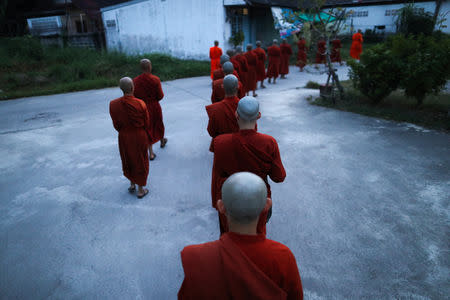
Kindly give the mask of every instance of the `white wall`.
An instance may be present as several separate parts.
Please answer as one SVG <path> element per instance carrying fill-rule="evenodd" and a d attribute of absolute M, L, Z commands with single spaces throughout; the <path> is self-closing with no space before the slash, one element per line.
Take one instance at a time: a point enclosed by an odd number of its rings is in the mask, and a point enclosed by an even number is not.
<path fill-rule="evenodd" d="M 405 5 L 401 4 L 393 4 L 391 5 L 378 5 L 372 6 L 350 7 L 346 10 L 351 10 L 355 12 L 359 12 L 368 11 L 368 16 L 364 17 L 349 17 L 346 22 L 347 28 L 341 32 L 350 32 L 351 19 L 353 19 L 354 32 L 361 28 L 363 32 L 367 29 L 374 29 L 374 26 L 385 25 L 386 27 L 385 32 L 396 32 L 395 22 L 396 16 L 386 16 L 386 10 L 393 10 L 402 8 Z M 415 6 L 422 8 L 427 12 L 434 13 L 435 6 L 435 2 L 416 2 Z M 444 12 L 450 11 L 450 1 L 445 1 L 441 7 L 441 13 L 446 13 Z M 443 29 L 444 32 L 450 33 L 450 12 L 447 16 L 447 20 L 446 22 L 447 28 Z"/>
<path fill-rule="evenodd" d="M 213 40 L 218 40 L 224 50 L 224 41 L 228 41 L 229 31 L 225 29 L 230 25 L 225 23 L 225 9 L 223 5 L 223 0 L 148 0 L 146 1 L 133 1 L 127 5 L 120 5 L 102 9 L 102 15 L 106 30 L 107 49 L 113 49 L 132 54 L 138 54 L 154 52 L 166 53 L 181 58 L 209 59 L 209 49 L 213 44 Z M 116 28 L 107 26 L 108 20 L 115 20 Z"/>

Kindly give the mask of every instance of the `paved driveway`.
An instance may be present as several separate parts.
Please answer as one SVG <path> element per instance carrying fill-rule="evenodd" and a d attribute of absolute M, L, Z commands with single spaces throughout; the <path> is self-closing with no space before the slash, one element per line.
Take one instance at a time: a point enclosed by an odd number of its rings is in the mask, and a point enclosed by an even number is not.
<path fill-rule="evenodd" d="M 139 200 L 127 193 L 128 183 L 122 175 L 117 140 L 108 112 L 108 101 L 121 95 L 119 89 L 113 88 L 0 102 L 0 298 L 43 299 L 174 299 L 183 277 L 179 252 L 185 245 L 217 239 L 219 230 L 215 212 L 210 206 L 210 177 L 213 156 L 208 152 L 207 117 L 203 106 L 209 103 L 210 81 L 206 76 L 162 83 L 165 94 L 162 104 L 169 143 L 165 149 L 156 149 L 157 159 L 150 164 L 149 196 Z M 289 78 L 258 92 L 262 114 L 259 131 L 275 136 L 288 176 L 283 184 L 272 184 L 274 203 L 273 216 L 268 226 L 268 236 L 289 246 L 296 256 L 303 282 L 306 299 L 444 299 L 450 293 L 449 216 L 450 188 L 450 135 L 408 124 L 391 122 L 309 105 L 305 98 L 319 92 L 302 88 L 308 80 L 324 82 L 326 75 L 300 73 L 292 67 Z M 346 68 L 339 68 L 341 77 L 346 78 Z"/>

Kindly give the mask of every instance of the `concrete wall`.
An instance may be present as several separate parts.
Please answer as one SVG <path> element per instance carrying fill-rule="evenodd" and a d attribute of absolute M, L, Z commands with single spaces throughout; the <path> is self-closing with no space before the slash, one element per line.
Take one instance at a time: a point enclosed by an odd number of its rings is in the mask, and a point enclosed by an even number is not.
<path fill-rule="evenodd" d="M 223 0 L 152 0 L 142 1 L 136 0 L 127 3 L 102 9 L 102 15 L 105 25 L 107 48 L 113 49 L 132 54 L 138 54 L 154 52 L 166 53 L 181 58 L 209 59 L 209 48 L 213 45 L 213 41 L 217 39 L 223 49 L 228 47 L 224 43 L 230 36 L 230 26 L 226 21 L 225 9 L 223 5 Z"/>
<path fill-rule="evenodd" d="M 359 12 L 368 12 L 368 16 L 356 17 L 349 17 L 346 22 L 347 28 L 341 32 L 347 34 L 350 30 L 352 18 L 353 20 L 353 30 L 354 32 L 361 28 L 363 32 L 367 29 L 374 29 L 374 26 L 386 25 L 385 32 L 396 32 L 395 22 L 396 16 L 392 15 L 386 16 L 386 10 L 396 10 L 405 6 L 402 4 L 394 4 L 392 5 L 378 5 L 372 6 L 350 7 L 346 10 L 353 10 L 356 14 Z M 424 8 L 426 12 L 434 13 L 435 6 L 435 2 L 416 2 L 415 5 L 420 8 Z M 450 1 L 445 1 L 441 7 L 441 13 L 449 12 L 450 10 Z M 450 13 L 447 16 L 448 20 L 446 22 L 447 28 L 443 29 L 444 32 L 450 33 Z"/>

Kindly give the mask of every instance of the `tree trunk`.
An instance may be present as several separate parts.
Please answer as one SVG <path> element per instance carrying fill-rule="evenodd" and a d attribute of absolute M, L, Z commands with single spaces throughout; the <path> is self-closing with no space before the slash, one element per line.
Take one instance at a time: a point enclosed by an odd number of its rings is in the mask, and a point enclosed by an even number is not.
<path fill-rule="evenodd" d="M 436 0 L 436 5 L 433 17 L 433 23 L 435 27 L 437 20 L 443 0 Z"/>
<path fill-rule="evenodd" d="M 329 38 L 327 35 L 326 42 L 326 50 L 325 55 L 326 53 L 326 58 L 328 70 L 332 77 L 335 84 L 338 89 L 339 93 L 339 97 L 338 100 L 342 100 L 344 96 L 344 90 L 337 75 L 331 62 L 329 47 Z"/>

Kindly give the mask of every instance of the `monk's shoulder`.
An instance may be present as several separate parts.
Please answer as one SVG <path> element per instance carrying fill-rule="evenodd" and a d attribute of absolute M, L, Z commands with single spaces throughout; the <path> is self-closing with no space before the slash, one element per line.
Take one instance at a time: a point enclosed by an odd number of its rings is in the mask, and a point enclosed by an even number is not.
<path fill-rule="evenodd" d="M 214 138 L 213 142 L 214 144 L 214 149 L 217 150 L 223 147 L 225 147 L 229 146 L 232 142 L 233 135 L 232 133 L 228 133 L 226 134 L 222 134 Z"/>
<path fill-rule="evenodd" d="M 273 144 L 277 144 L 276 140 L 272 136 L 262 133 L 257 132 L 256 137 L 260 140 L 265 141 L 267 143 Z"/>
<path fill-rule="evenodd" d="M 152 81 L 156 83 L 160 83 L 161 82 L 159 77 L 153 74 L 152 73 L 149 77 Z"/>
<path fill-rule="evenodd" d="M 214 79 L 213 86 L 216 88 L 221 87 L 223 83 L 223 78 L 215 80 Z"/>
<path fill-rule="evenodd" d="M 222 103 L 221 102 L 218 102 L 205 106 L 205 108 L 207 112 L 209 117 L 211 117 L 215 115 L 221 111 L 222 107 Z"/>
<path fill-rule="evenodd" d="M 269 252 L 275 256 L 273 257 L 277 257 L 289 260 L 293 258 L 295 261 L 295 257 L 290 249 L 285 245 L 279 242 L 273 240 L 267 239 L 264 242 L 264 248 Z"/>
<path fill-rule="evenodd" d="M 220 246 L 220 242 L 218 240 L 214 241 L 200 244 L 186 246 L 181 252 L 181 255 L 183 262 L 196 262 L 201 261 L 212 256 L 216 256 L 218 252 L 217 250 Z"/>

